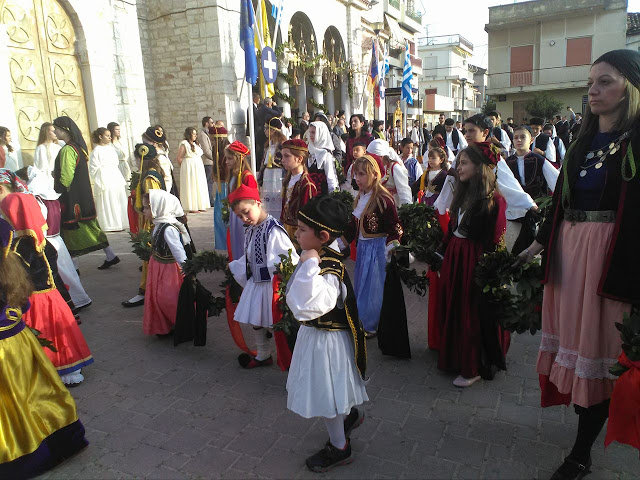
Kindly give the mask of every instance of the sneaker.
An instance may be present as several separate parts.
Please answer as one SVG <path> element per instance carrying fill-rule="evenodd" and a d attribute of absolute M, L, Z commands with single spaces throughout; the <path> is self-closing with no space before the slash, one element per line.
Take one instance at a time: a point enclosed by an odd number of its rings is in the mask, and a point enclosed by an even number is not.
<path fill-rule="evenodd" d="M 569 457 L 566 457 L 563 464 L 558 468 L 551 478 L 551 480 L 580 480 L 590 473 L 591 473 L 590 469 L 592 462 L 590 458 L 585 464 L 580 463 L 576 460 Z"/>
<path fill-rule="evenodd" d="M 362 416 L 356 407 L 352 407 L 350 412 L 347 416 L 344 421 L 344 425 L 345 437 L 349 437 L 351 432 L 355 429 L 359 427 L 364 421 L 365 416 L 363 411 Z"/>
<path fill-rule="evenodd" d="M 482 378 L 478 376 L 471 378 L 466 378 L 460 375 L 453 381 L 453 385 L 457 387 L 464 388 L 470 387 L 472 385 L 476 382 Z"/>
<path fill-rule="evenodd" d="M 306 464 L 309 469 L 314 472 L 325 472 L 336 466 L 346 465 L 352 463 L 350 442 L 348 438 L 344 449 L 338 449 L 329 442 L 325 444 L 324 448 L 312 456 L 306 459 Z"/>

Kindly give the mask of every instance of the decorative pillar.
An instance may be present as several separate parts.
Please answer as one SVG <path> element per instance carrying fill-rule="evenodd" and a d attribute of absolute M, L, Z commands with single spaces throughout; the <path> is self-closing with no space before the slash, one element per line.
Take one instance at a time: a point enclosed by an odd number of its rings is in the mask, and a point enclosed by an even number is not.
<path fill-rule="evenodd" d="M 321 89 L 314 86 L 312 90 L 312 94 L 314 101 L 318 104 L 324 104 L 324 95 Z M 321 85 L 323 81 L 322 76 L 322 67 L 317 66 L 317 70 L 313 73 L 313 77 L 314 81 Z M 314 111 L 317 109 L 314 105 Z"/>
<path fill-rule="evenodd" d="M 342 104 L 340 109 L 344 109 L 347 122 L 348 122 L 351 115 L 351 100 L 349 96 L 348 87 L 349 78 L 348 73 L 344 73 L 341 77 L 341 86 L 340 84 L 341 92 Z"/>
<path fill-rule="evenodd" d="M 282 74 L 288 74 L 288 63 L 285 59 L 279 67 L 279 74 L 276 80 L 276 85 L 277 89 L 285 95 L 290 97 L 290 87 L 288 82 Z M 291 119 L 291 106 L 289 102 L 276 96 L 277 103 L 283 110 L 284 116 Z"/>
<path fill-rule="evenodd" d="M 331 79 L 329 79 L 327 83 L 326 104 L 328 112 L 327 113 L 332 115 L 334 114 L 336 110 L 335 105 L 335 93 L 331 83 Z"/>
<path fill-rule="evenodd" d="M 303 72 L 299 77 L 299 85 L 295 88 L 297 88 L 297 97 L 299 112 L 299 116 L 301 117 L 307 109 L 306 81 L 304 70 Z"/>

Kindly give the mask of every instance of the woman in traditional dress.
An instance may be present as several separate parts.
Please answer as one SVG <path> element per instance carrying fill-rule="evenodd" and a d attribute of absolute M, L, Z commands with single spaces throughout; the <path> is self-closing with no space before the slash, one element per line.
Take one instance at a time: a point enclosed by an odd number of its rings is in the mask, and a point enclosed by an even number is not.
<path fill-rule="evenodd" d="M 78 127 L 73 120 L 66 116 L 60 116 L 53 121 L 56 136 L 66 144 L 59 152 L 55 162 L 54 175 L 54 189 L 61 194 L 60 200 L 62 219 L 62 236 L 72 257 L 78 257 L 101 249 L 105 251 L 106 259 L 99 269 L 106 269 L 120 262 L 119 258 L 115 254 L 110 247 L 106 236 L 100 227 L 98 220 L 91 187 L 88 164 L 87 146 Z"/>
<path fill-rule="evenodd" d="M 115 122 L 111 122 L 106 126 L 111 135 L 111 145 L 116 151 L 119 160 L 118 167 L 123 177 L 128 184 L 130 180 L 132 171 L 129 161 L 130 155 L 125 149 L 121 142 L 121 132 L 120 125 Z"/>
<path fill-rule="evenodd" d="M 9 193 L 0 202 L 0 209 L 3 216 L 11 225 L 16 232 L 11 249 L 18 254 L 31 278 L 35 289 L 29 298 L 31 307 L 24 317 L 25 322 L 31 327 L 41 332 L 44 337 L 52 342 L 56 351 L 48 349 L 45 352 L 61 376 L 64 384 L 75 385 L 85 380 L 80 370 L 94 361 L 86 342 L 69 307 L 56 287 L 57 268 L 56 261 L 57 256 L 56 251 L 45 239 L 46 223 L 36 199 L 33 195 L 26 193 Z"/>
<path fill-rule="evenodd" d="M 223 202 L 227 197 L 229 185 L 226 174 L 227 170 L 224 161 L 225 149 L 229 146 L 228 133 L 225 127 L 210 127 L 209 133 L 212 147 L 213 165 L 212 172 L 215 196 L 214 210 L 213 211 L 214 219 L 215 249 L 222 250 L 227 250 L 227 226 L 223 220 L 222 214 Z"/>
<path fill-rule="evenodd" d="M 177 162 L 180 167 L 180 200 L 184 209 L 192 213 L 203 212 L 210 207 L 209 195 L 206 176 L 204 166 L 202 162 L 202 156 L 203 152 L 197 140 L 197 129 L 193 127 L 188 127 L 184 133 L 184 139 L 179 145 L 177 157 Z"/>
<path fill-rule="evenodd" d="M 31 478 L 43 473 L 81 450 L 88 444 L 83 426 L 78 418 L 75 402 L 36 338 L 26 326 L 22 316 L 29 308 L 29 300 L 33 287 L 18 255 L 10 249 L 15 233 L 9 223 L 0 218 L 0 359 L 0 434 L 2 447 L 0 451 L 0 478 Z"/>
<path fill-rule="evenodd" d="M 261 172 L 261 193 L 267 213 L 278 219 L 281 213 L 281 202 L 282 182 L 284 175 L 284 170 L 281 163 L 282 159 L 281 150 L 281 145 L 287 139 L 282 131 L 283 126 L 280 118 L 274 117 L 266 124 L 264 128 L 267 141 L 265 145 L 264 156 Z"/>
<path fill-rule="evenodd" d="M 92 140 L 94 147 L 90 155 L 89 164 L 89 172 L 93 181 L 97 215 L 98 221 L 104 232 L 115 232 L 124 230 L 128 225 L 126 183 L 118 166 L 119 162 L 117 151 L 113 147 L 111 141 L 111 132 L 107 129 L 102 127 L 92 132 Z"/>
<path fill-rule="evenodd" d="M 46 122 L 41 125 L 37 146 L 34 153 L 34 166 L 40 171 L 47 175 L 50 180 L 51 187 L 53 188 L 54 183 L 53 178 L 53 174 L 55 166 L 55 161 L 58 154 L 62 147 L 58 144 L 58 139 L 55 133 L 55 128 L 52 123 Z"/>
<path fill-rule="evenodd" d="M 246 159 L 250 152 L 248 148 L 243 144 L 236 140 L 225 149 L 225 162 L 227 171 L 228 187 L 229 194 L 242 185 L 257 189 L 257 183 Z M 232 260 L 239 258 L 244 254 L 244 224 L 230 209 L 229 222 L 228 249 L 229 259 Z"/>
<path fill-rule="evenodd" d="M 353 155 L 353 146 L 357 143 L 365 142 L 367 146 L 374 138 L 367 132 L 365 118 L 363 114 L 353 114 L 350 118 L 349 125 L 350 127 L 348 132 L 349 136 L 346 143 L 346 160 L 343 171 L 348 172 L 354 160 Z"/>
<path fill-rule="evenodd" d="M 308 166 L 308 174 L 316 186 L 319 193 L 324 194 L 331 193 L 339 188 L 339 183 L 336 171 L 333 154 L 334 147 L 329 130 L 323 121 L 315 121 L 310 124 L 308 131 L 308 136 L 309 140 L 308 147 L 309 151 Z"/>
<path fill-rule="evenodd" d="M 572 403 L 579 417 L 576 441 L 569 455 L 555 473 L 553 479 L 578 479 L 590 472 L 592 447 L 609 415 L 609 403 L 616 378 L 608 371 L 621 354 L 621 336 L 615 325 L 632 306 L 640 303 L 640 256 L 637 251 L 640 240 L 640 179 L 637 159 L 640 151 L 640 53 L 630 50 L 614 50 L 604 54 L 592 65 L 587 82 L 589 101 L 578 137 L 569 148 L 553 195 L 552 214 L 546 217 L 534 242 L 519 255 L 520 260 L 525 263 L 544 250 L 545 282 L 542 310 L 542 336 L 537 366 L 540 382 L 543 407 Z"/>

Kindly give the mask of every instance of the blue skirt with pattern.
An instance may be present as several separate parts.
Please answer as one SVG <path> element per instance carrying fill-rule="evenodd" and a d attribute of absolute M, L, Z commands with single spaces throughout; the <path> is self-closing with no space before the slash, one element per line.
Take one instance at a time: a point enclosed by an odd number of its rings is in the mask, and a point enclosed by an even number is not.
<path fill-rule="evenodd" d="M 359 317 L 366 332 L 376 332 L 378 325 L 382 306 L 384 286 L 386 274 L 386 261 L 385 256 L 386 236 L 364 240 L 359 238 L 357 246 L 357 255 L 354 284 Z"/>

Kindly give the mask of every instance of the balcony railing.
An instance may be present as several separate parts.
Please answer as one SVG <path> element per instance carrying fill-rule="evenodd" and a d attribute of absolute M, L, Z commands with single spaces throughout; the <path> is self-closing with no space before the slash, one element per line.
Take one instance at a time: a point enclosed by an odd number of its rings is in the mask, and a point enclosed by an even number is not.
<path fill-rule="evenodd" d="M 422 23 L 422 16 L 423 16 L 422 12 L 415 10 L 406 10 L 405 12 L 406 16 L 407 16 L 412 19 L 419 23 Z"/>
<path fill-rule="evenodd" d="M 420 37 L 417 42 L 419 46 L 444 45 L 461 45 L 465 47 L 471 51 L 473 51 L 474 47 L 473 43 L 472 43 L 463 36 L 458 34 L 452 35 L 434 36 L 424 37 Z"/>
<path fill-rule="evenodd" d="M 394 7 L 399 10 L 400 10 L 400 0 L 388 0 L 389 5 L 393 6 Z"/>
<path fill-rule="evenodd" d="M 523 72 L 512 72 L 510 75 L 510 86 L 521 86 L 532 85 L 533 81 L 533 71 L 525 71 Z"/>
<path fill-rule="evenodd" d="M 412 55 L 410 55 L 410 57 L 411 65 L 420 68 L 422 68 L 423 64 L 423 62 L 422 58 Z"/>

